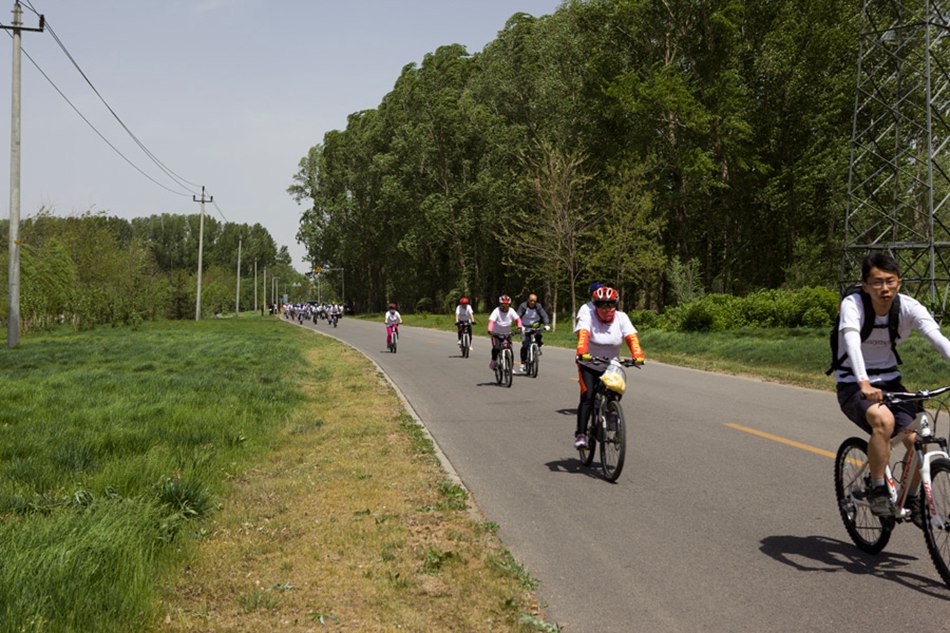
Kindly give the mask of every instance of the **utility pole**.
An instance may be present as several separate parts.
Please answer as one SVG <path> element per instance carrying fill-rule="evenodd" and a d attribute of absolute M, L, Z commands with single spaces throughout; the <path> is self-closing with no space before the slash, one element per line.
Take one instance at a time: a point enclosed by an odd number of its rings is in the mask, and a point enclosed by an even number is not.
<path fill-rule="evenodd" d="M 205 187 L 202 185 L 202 193 L 200 199 L 193 195 L 193 201 L 200 203 L 199 240 L 198 268 L 197 273 L 197 289 L 196 312 L 195 320 L 199 321 L 201 317 L 202 270 L 203 266 L 203 228 L 204 206 L 206 202 L 213 202 L 213 196 L 206 198 L 205 193 Z"/>
<path fill-rule="evenodd" d="M 240 310 L 240 292 L 241 270 L 241 254 L 242 238 L 243 237 L 239 236 L 239 243 L 237 263 L 237 279 L 236 302 L 236 316 L 239 316 Z"/>
<path fill-rule="evenodd" d="M 13 7 L 13 21 L 11 26 L 4 26 L 0 28 L 13 31 L 11 126 L 10 193 L 8 293 L 8 347 L 13 348 L 19 345 L 20 315 L 20 249 L 19 228 L 20 206 L 21 120 L 21 31 L 42 32 L 45 26 L 45 16 L 39 15 L 39 28 L 27 28 L 22 26 L 22 8 L 18 0 Z"/>
<path fill-rule="evenodd" d="M 258 310 L 257 273 L 257 259 L 254 262 L 254 311 L 256 314 Z"/>

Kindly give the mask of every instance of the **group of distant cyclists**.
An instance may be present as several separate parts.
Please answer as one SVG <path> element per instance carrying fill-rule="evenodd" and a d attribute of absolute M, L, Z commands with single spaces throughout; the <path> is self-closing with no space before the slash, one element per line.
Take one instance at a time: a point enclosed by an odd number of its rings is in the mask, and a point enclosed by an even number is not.
<path fill-rule="evenodd" d="M 281 311 L 289 320 L 296 320 L 300 323 L 306 320 L 317 324 L 319 320 L 323 320 L 335 326 L 343 316 L 344 312 L 343 306 L 335 301 L 324 303 L 300 303 L 292 304 L 288 303 L 281 306 Z"/>
<path fill-rule="evenodd" d="M 901 279 L 898 263 L 889 255 L 877 251 L 863 259 L 861 285 L 841 300 L 839 321 L 835 333 L 841 355 L 833 360 L 839 405 L 849 419 L 870 434 L 868 457 L 872 483 L 865 492 L 873 513 L 884 516 L 893 510 L 884 475 L 890 452 L 890 439 L 903 431 L 905 444 L 913 446 L 914 434 L 906 431 L 921 406 L 915 403 L 887 404 L 883 402 L 883 392 L 905 390 L 898 367 L 900 359 L 895 347 L 906 340 L 912 330 L 917 330 L 950 362 L 950 341 L 941 332 L 937 321 L 920 302 L 907 295 L 900 295 Z M 636 329 L 627 314 L 618 310 L 620 295 L 616 289 L 596 282 L 588 288 L 589 301 L 580 308 L 575 318 L 574 331 L 577 337 L 575 359 L 580 387 L 574 442 L 575 448 L 583 448 L 586 442 L 584 430 L 590 412 L 595 383 L 605 370 L 602 364 L 590 362 L 595 357 L 619 358 L 621 346 L 625 344 L 634 362 L 643 363 L 645 358 Z M 487 330 L 491 338 L 490 369 L 495 369 L 501 347 L 516 331 L 524 333 L 526 323 L 537 328 L 536 340 L 539 348 L 543 345 L 542 332 L 550 329 L 549 317 L 535 294 L 531 295 L 514 311 L 511 297 L 503 294 L 488 319 Z M 463 297 L 455 309 L 455 322 L 461 347 L 463 333 L 477 323 L 469 298 Z M 391 303 L 385 317 L 388 345 L 394 329 L 403 322 L 396 305 Z M 525 371 L 527 342 L 524 338 L 521 349 L 521 373 Z"/>
<path fill-rule="evenodd" d="M 594 386 L 606 368 L 594 359 L 619 357 L 621 346 L 625 343 L 635 363 L 644 364 L 645 356 L 639 341 L 638 333 L 627 314 L 618 310 L 620 296 L 618 290 L 600 283 L 593 283 L 588 289 L 589 301 L 579 309 L 575 319 L 574 331 L 577 337 L 575 360 L 577 365 L 580 394 L 574 436 L 574 448 L 585 448 L 587 443 L 586 426 L 593 402 Z M 508 343 L 515 331 L 522 334 L 519 373 L 525 373 L 531 338 L 524 335 L 527 330 L 531 331 L 539 353 L 543 343 L 543 332 L 551 330 L 549 316 L 539 302 L 536 294 L 531 293 L 517 309 L 513 309 L 510 295 L 500 295 L 497 305 L 488 317 L 487 331 L 491 338 L 490 369 L 495 370 L 502 347 Z M 471 333 L 471 327 L 477 323 L 468 297 L 461 297 L 455 311 L 455 324 L 457 331 L 459 348 L 463 346 L 462 337 L 465 332 Z M 387 333 L 387 347 L 391 342 L 394 332 L 403 321 L 395 303 L 390 303 L 384 317 Z"/>

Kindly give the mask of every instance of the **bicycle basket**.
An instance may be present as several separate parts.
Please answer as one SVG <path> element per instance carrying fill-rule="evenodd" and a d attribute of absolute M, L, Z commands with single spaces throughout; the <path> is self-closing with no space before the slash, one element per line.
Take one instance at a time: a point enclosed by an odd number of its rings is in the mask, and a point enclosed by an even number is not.
<path fill-rule="evenodd" d="M 601 377 L 601 380 L 607 389 L 621 395 L 625 393 L 626 384 L 625 383 L 625 375 L 622 366 L 615 361 L 611 361 L 609 366 Z"/>

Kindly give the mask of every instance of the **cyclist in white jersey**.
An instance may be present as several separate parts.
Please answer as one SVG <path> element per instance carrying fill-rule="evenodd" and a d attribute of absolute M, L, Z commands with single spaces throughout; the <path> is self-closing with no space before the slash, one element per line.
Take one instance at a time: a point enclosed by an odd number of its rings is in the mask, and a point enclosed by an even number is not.
<path fill-rule="evenodd" d="M 491 336 L 492 344 L 490 368 L 494 370 L 497 363 L 497 359 L 503 339 L 510 338 L 512 332 L 512 326 L 516 325 L 519 332 L 523 332 L 523 326 L 521 320 L 516 311 L 510 309 L 511 299 L 508 295 L 501 295 L 499 299 L 499 306 L 494 309 L 489 318 L 488 331 Z"/>
<path fill-rule="evenodd" d="M 870 489 L 854 493 L 866 496 L 874 515 L 885 516 L 893 511 L 885 480 L 885 468 L 890 456 L 890 441 L 897 433 L 904 432 L 904 444 L 913 447 L 915 433 L 903 431 L 912 423 L 920 407 L 919 403 L 883 404 L 883 392 L 908 391 L 901 382 L 896 345 L 906 340 L 912 330 L 916 330 L 934 346 L 946 360 L 950 360 L 950 342 L 940 331 L 939 326 L 927 309 L 914 298 L 899 293 L 901 282 L 898 264 L 894 258 L 883 253 L 873 253 L 865 258 L 862 265 L 862 292 L 845 296 L 841 303 L 838 333 L 838 349 L 846 351 L 847 365 L 839 365 L 836 374 L 838 402 L 844 414 L 871 436 L 868 443 L 868 465 L 872 480 Z M 865 316 L 864 302 L 868 295 L 873 309 L 874 327 L 866 340 L 861 342 L 861 331 Z M 895 299 L 899 308 L 893 316 L 898 317 L 896 341 L 891 342 L 889 323 Z M 911 499 L 906 505 L 912 509 L 919 506 Z M 912 482 L 913 491 L 917 482 Z"/>
<path fill-rule="evenodd" d="M 459 300 L 459 304 L 456 308 L 455 313 L 455 322 L 457 329 L 459 347 L 461 348 L 462 324 L 467 323 L 474 326 L 476 323 L 473 310 L 467 297 L 463 297 Z M 470 341 L 469 350 L 474 348 Z"/>
<path fill-rule="evenodd" d="M 398 330 L 398 325 L 402 324 L 401 314 L 396 310 L 396 304 L 391 303 L 388 310 L 385 315 L 384 321 L 387 329 L 387 346 L 391 345 L 393 329 Z"/>
<path fill-rule="evenodd" d="M 587 444 L 585 430 L 592 407 L 596 382 L 605 371 L 605 367 L 591 363 L 591 356 L 614 358 L 619 356 L 621 344 L 626 343 L 633 359 L 639 363 L 644 363 L 644 354 L 640 345 L 637 331 L 626 314 L 617 310 L 620 295 L 616 290 L 607 286 L 600 286 L 592 294 L 593 311 L 588 314 L 579 314 L 580 319 L 574 329 L 577 335 L 576 360 L 578 367 L 578 380 L 580 384 L 580 398 L 577 411 L 574 448 L 584 448 Z"/>

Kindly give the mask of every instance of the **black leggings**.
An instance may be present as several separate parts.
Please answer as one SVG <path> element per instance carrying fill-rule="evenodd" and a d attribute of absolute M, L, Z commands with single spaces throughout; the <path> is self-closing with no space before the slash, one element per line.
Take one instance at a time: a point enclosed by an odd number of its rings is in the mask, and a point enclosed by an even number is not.
<path fill-rule="evenodd" d="M 586 426 L 592 410 L 595 387 L 599 378 L 604 372 L 604 370 L 597 370 L 583 364 L 578 364 L 578 374 L 581 387 L 581 392 L 580 399 L 577 410 L 577 418 L 575 434 L 582 434 L 586 432 Z"/>

